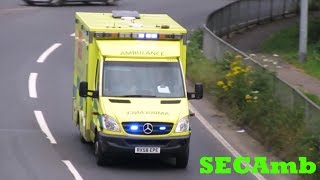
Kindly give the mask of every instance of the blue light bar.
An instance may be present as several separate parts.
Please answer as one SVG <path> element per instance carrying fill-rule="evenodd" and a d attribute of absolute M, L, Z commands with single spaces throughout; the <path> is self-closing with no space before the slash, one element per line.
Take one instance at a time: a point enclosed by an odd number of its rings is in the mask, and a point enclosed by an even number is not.
<path fill-rule="evenodd" d="M 158 34 L 154 33 L 139 33 L 139 34 L 132 36 L 135 37 L 136 37 L 140 39 L 158 39 Z"/>
<path fill-rule="evenodd" d="M 164 126 L 162 126 L 158 129 L 162 130 L 166 130 L 166 127 Z"/>
<path fill-rule="evenodd" d="M 158 35 L 156 34 L 148 34 L 147 32 L 146 37 L 148 39 L 157 39 L 158 37 Z"/>
<path fill-rule="evenodd" d="M 138 130 L 138 126 L 136 125 L 131 125 L 130 129 L 133 131 L 134 131 Z"/>
<path fill-rule="evenodd" d="M 145 34 L 138 34 L 138 38 L 145 38 Z"/>

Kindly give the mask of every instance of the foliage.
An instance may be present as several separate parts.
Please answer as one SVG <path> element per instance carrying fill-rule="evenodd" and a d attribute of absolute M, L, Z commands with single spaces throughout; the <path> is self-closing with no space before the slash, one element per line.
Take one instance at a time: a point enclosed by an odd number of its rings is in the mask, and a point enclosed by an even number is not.
<path fill-rule="evenodd" d="M 286 29 L 284 29 L 274 34 L 268 39 L 264 43 L 263 41 L 262 50 L 267 53 L 275 53 L 279 54 L 290 63 L 298 67 L 298 68 L 302 68 L 305 72 L 319 79 L 320 79 L 320 24 L 320 20 L 314 19 L 316 20 L 310 20 L 308 30 L 308 49 L 307 62 L 304 64 L 300 64 L 298 60 L 299 35 L 299 25 L 297 24 Z"/>
<path fill-rule="evenodd" d="M 225 57 L 216 62 L 206 59 L 201 52 L 201 46 L 195 44 L 199 42 L 199 33 L 194 36 L 191 35 L 196 42 L 191 40 L 187 48 L 192 49 L 193 54 L 189 54 L 187 75 L 193 81 L 202 82 L 208 92 L 210 99 L 214 99 L 213 103 L 215 103 L 216 107 L 223 111 L 238 125 L 250 130 L 259 141 L 285 161 L 297 161 L 299 156 L 306 156 L 310 161 L 317 162 L 320 166 L 320 133 L 315 132 L 311 132 L 304 121 L 304 109 L 300 107 L 286 107 L 281 104 L 274 91 L 276 85 L 274 84 L 275 77 L 273 73 L 246 65 L 242 56 L 226 53 Z M 302 178 L 316 179 L 320 179 L 320 173 L 316 171 L 316 174 Z"/>

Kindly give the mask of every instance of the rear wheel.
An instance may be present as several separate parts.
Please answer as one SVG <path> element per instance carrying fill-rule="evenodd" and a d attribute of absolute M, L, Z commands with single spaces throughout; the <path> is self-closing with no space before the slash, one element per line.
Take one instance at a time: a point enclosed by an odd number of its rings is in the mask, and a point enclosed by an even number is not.
<path fill-rule="evenodd" d="M 181 154 L 178 154 L 176 157 L 176 167 L 179 168 L 183 169 L 187 167 L 189 158 L 189 146 L 188 146 L 185 151 Z"/>
<path fill-rule="evenodd" d="M 79 133 L 80 137 L 80 142 L 84 144 L 88 143 L 87 142 L 81 133 L 82 132 Z"/>

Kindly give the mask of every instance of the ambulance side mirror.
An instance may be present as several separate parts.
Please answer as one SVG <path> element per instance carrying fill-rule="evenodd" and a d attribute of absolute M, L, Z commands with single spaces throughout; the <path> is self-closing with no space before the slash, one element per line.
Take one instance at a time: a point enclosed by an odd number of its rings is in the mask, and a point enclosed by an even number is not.
<path fill-rule="evenodd" d="M 88 82 L 82 81 L 84 82 L 80 82 L 79 89 L 79 96 L 82 97 L 87 97 L 98 98 L 99 96 L 99 92 L 97 91 L 92 90 L 88 90 Z"/>
<path fill-rule="evenodd" d="M 82 97 L 87 97 L 88 95 L 88 83 L 86 82 L 80 82 L 79 89 L 79 96 Z"/>
<path fill-rule="evenodd" d="M 203 85 L 200 83 L 196 83 L 195 86 L 195 92 L 193 93 L 188 92 L 187 95 L 188 95 L 188 99 L 202 99 L 203 97 Z"/>

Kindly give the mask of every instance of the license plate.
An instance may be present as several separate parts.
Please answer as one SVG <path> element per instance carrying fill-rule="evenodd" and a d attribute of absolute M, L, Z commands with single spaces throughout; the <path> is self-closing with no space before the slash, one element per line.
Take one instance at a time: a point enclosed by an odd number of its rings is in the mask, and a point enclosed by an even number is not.
<path fill-rule="evenodd" d="M 135 153 L 139 153 L 152 154 L 159 154 L 160 152 L 160 147 L 135 147 Z"/>

